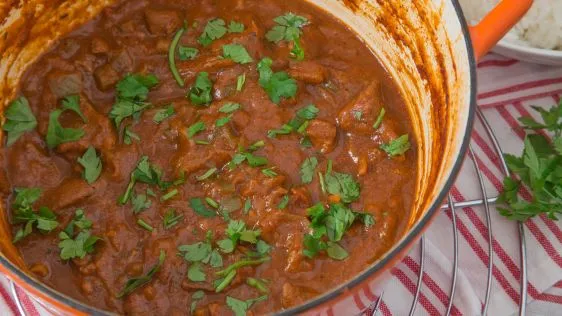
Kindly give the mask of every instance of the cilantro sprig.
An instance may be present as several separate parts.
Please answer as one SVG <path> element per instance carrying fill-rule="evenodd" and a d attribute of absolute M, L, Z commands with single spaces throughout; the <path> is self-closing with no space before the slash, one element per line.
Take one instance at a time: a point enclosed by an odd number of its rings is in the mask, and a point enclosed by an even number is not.
<path fill-rule="evenodd" d="M 52 149 L 63 143 L 71 142 L 80 140 L 85 134 L 84 130 L 73 128 L 65 128 L 59 123 L 59 118 L 65 111 L 69 110 L 74 112 L 80 116 L 84 122 L 87 122 L 79 107 L 79 96 L 68 96 L 63 100 L 61 109 L 57 109 L 51 112 L 49 118 L 49 122 L 46 137 L 46 141 L 49 148 Z"/>
<path fill-rule="evenodd" d="M 84 180 L 89 184 L 93 183 L 97 180 L 101 173 L 102 169 L 102 162 L 99 156 L 98 157 L 94 147 L 90 146 L 87 150 L 82 157 L 78 158 L 78 163 L 84 167 L 83 176 Z"/>
<path fill-rule="evenodd" d="M 279 129 L 269 130 L 268 133 L 268 137 L 275 138 L 280 135 L 288 135 L 294 132 L 304 136 L 301 139 L 301 145 L 305 146 L 309 142 L 306 133 L 306 128 L 308 127 L 309 121 L 316 118 L 320 110 L 314 105 L 310 104 L 298 110 L 294 118 L 290 120 L 287 124 L 283 124 Z"/>
<path fill-rule="evenodd" d="M 13 219 L 14 224 L 25 224 L 16 233 L 13 239 L 13 243 L 16 243 L 32 233 L 34 225 L 41 233 L 48 233 L 54 230 L 58 225 L 57 217 L 48 207 L 40 207 L 38 212 L 35 212 L 32 207 L 35 202 L 41 197 L 41 189 L 37 188 L 20 188 L 15 190 L 16 195 L 12 205 Z"/>
<path fill-rule="evenodd" d="M 291 98 L 295 96 L 298 88 L 296 80 L 291 77 L 288 73 L 283 71 L 275 72 L 271 69 L 273 62 L 271 59 L 266 57 L 258 63 L 259 81 L 260 86 L 266 91 L 272 102 L 278 104 L 281 100 L 281 98 Z"/>
<path fill-rule="evenodd" d="M 192 103 L 199 106 L 205 106 L 210 104 L 213 99 L 212 95 L 213 83 L 209 77 L 209 74 L 206 72 L 200 72 L 197 76 L 196 80 L 194 84 L 189 91 L 188 96 Z"/>
<path fill-rule="evenodd" d="M 309 20 L 307 18 L 290 13 L 288 13 L 273 19 L 277 24 L 271 30 L 266 33 L 266 38 L 271 42 L 278 43 L 282 41 L 293 42 L 293 47 L 291 51 L 291 57 L 297 60 L 303 60 L 305 56 L 304 50 L 301 45 L 300 39 L 302 34 L 302 28 L 309 24 Z"/>
<path fill-rule="evenodd" d="M 383 144 L 379 147 L 383 150 L 391 157 L 394 157 L 402 155 L 406 153 L 411 147 L 408 134 L 406 134 L 392 140 L 387 144 Z"/>
<path fill-rule="evenodd" d="M 109 114 L 109 117 L 114 120 L 115 126 L 119 128 L 124 119 L 131 117 L 134 119 L 138 119 L 143 111 L 152 105 L 147 100 L 149 91 L 156 86 L 159 82 L 158 78 L 155 75 L 129 74 L 116 84 L 117 95 L 116 100 Z"/>
<path fill-rule="evenodd" d="M 84 211 L 81 209 L 77 209 L 74 217 L 64 230 L 59 233 L 59 237 L 60 241 L 58 245 L 60 249 L 60 256 L 62 260 L 68 260 L 74 258 L 84 258 L 86 254 L 93 253 L 95 244 L 102 238 L 91 235 L 90 229 L 92 228 L 92 221 L 86 218 Z M 75 228 L 81 229 L 80 231 L 75 237 Z"/>
<path fill-rule="evenodd" d="M 222 46 L 223 52 L 223 57 L 226 58 L 231 59 L 235 62 L 241 64 L 246 64 L 250 63 L 254 61 L 244 46 L 239 44 L 230 44 Z"/>
<path fill-rule="evenodd" d="M 546 214 L 550 219 L 557 220 L 562 211 L 562 101 L 548 110 L 538 107 L 534 109 L 541 114 L 542 123 L 528 117 L 523 117 L 519 119 L 523 126 L 530 131 L 536 131 L 545 130 L 552 133 L 553 137 L 552 141 L 538 133 L 528 133 L 524 141 L 524 149 L 521 156 L 506 154 L 504 156 L 509 168 L 516 178 L 506 177 L 503 182 L 504 188 L 498 202 L 506 205 L 508 207 L 498 207 L 500 214 L 512 220 L 524 221 L 541 214 Z M 528 201 L 521 198 L 518 193 L 523 186 L 529 188 L 532 198 Z"/>
<path fill-rule="evenodd" d="M 5 116 L 6 120 L 2 127 L 3 130 L 7 132 L 7 146 L 11 146 L 21 135 L 36 128 L 37 124 L 37 121 L 30 108 L 28 101 L 25 97 L 20 97 L 11 102 L 5 112 Z"/>

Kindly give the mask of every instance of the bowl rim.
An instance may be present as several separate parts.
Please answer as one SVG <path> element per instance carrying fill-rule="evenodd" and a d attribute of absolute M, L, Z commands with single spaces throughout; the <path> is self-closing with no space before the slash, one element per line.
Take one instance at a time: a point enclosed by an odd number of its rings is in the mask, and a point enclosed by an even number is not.
<path fill-rule="evenodd" d="M 394 261 L 399 254 L 409 248 L 417 240 L 440 209 L 442 204 L 454 183 L 469 149 L 471 134 L 477 105 L 476 100 L 477 89 L 476 80 L 476 61 L 468 24 L 463 13 L 459 0 L 451 0 L 458 18 L 464 38 L 468 56 L 470 83 L 470 97 L 467 124 L 459 151 L 448 178 L 443 187 L 428 210 L 397 245 L 381 259 L 346 282 L 331 290 L 298 306 L 273 313 L 276 315 L 292 315 L 305 312 L 335 299 L 347 292 L 349 288 L 354 288 L 371 279 L 375 274 Z M 60 303 L 78 311 L 94 315 L 114 315 L 115 313 L 99 309 L 61 293 L 27 274 L 4 256 L 0 254 L 0 265 L 5 268 L 9 279 L 15 278 L 20 280 L 25 284 L 24 288 L 31 288 L 48 298 L 53 299 L 55 304 Z"/>
<path fill-rule="evenodd" d="M 530 46 L 523 45 L 515 43 L 504 38 L 497 44 L 498 48 L 506 49 L 539 57 L 556 58 L 560 58 L 562 61 L 562 50 L 554 50 L 541 48 Z"/>

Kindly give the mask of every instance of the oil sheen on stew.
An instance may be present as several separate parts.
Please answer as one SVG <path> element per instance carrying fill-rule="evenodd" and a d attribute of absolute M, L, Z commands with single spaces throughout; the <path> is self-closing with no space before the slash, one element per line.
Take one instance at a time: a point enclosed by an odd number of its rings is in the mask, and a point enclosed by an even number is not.
<path fill-rule="evenodd" d="M 339 20 L 303 1 L 251 0 L 124 1 L 104 10 L 98 17 L 64 38 L 29 69 L 21 85 L 20 95 L 6 110 L 2 190 L 15 242 L 31 272 L 51 287 L 97 308 L 128 314 L 196 315 L 261 314 L 296 306 L 351 279 L 388 250 L 403 233 L 410 214 L 416 175 L 415 140 L 409 126 L 410 122 L 395 85 L 366 45 Z"/>

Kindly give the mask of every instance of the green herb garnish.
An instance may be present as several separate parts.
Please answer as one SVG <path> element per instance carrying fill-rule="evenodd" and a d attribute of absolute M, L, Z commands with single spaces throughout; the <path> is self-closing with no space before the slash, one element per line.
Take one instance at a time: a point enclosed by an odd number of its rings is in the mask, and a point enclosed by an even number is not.
<path fill-rule="evenodd" d="M 42 232 L 47 233 L 55 229 L 58 225 L 57 217 L 51 210 L 45 207 L 41 207 L 37 213 L 33 211 L 32 206 L 39 198 L 41 194 L 41 189 L 37 188 L 20 188 L 15 190 L 16 196 L 12 205 L 13 221 L 16 224 L 21 224 L 25 223 L 25 225 L 17 231 L 13 239 L 13 243 L 15 243 L 32 233 L 33 227 L 34 226 Z"/>
<path fill-rule="evenodd" d="M 78 115 L 80 116 L 84 123 L 88 122 L 87 118 L 85 117 L 80 108 L 80 99 L 78 95 L 71 95 L 73 96 L 68 96 L 63 99 L 62 104 L 61 106 L 62 110 L 69 110 L 74 112 Z"/>
<path fill-rule="evenodd" d="M 153 117 L 153 121 L 158 124 L 162 123 L 165 120 L 171 117 L 175 114 L 175 110 L 172 104 L 171 104 L 166 107 L 157 111 Z"/>
<path fill-rule="evenodd" d="M 381 109 L 377 118 L 373 126 L 373 127 L 375 130 L 379 128 L 381 125 L 383 121 L 384 117 L 386 113 L 385 108 L 381 108 Z"/>
<path fill-rule="evenodd" d="M 208 21 L 205 27 L 203 32 L 198 40 L 200 44 L 204 46 L 208 46 L 215 40 L 222 38 L 226 34 L 228 30 L 225 21 L 222 19 L 213 19 Z"/>
<path fill-rule="evenodd" d="M 11 102 L 5 112 L 5 116 L 6 120 L 2 127 L 3 130 L 7 132 L 7 146 L 11 146 L 18 138 L 26 132 L 33 130 L 37 125 L 36 119 L 32 112 L 26 97 L 20 97 Z"/>
<path fill-rule="evenodd" d="M 192 60 L 196 58 L 198 56 L 199 52 L 200 51 L 196 48 L 190 47 L 185 47 L 180 45 L 178 48 L 178 52 L 179 58 L 182 61 Z"/>
<path fill-rule="evenodd" d="M 243 90 L 246 80 L 246 75 L 245 73 L 243 74 L 238 76 L 237 79 L 236 91 L 239 92 L 241 92 Z"/>
<path fill-rule="evenodd" d="M 231 21 L 228 27 L 229 34 L 230 33 L 240 33 L 244 32 L 245 28 L 244 24 L 235 21 Z"/>
<path fill-rule="evenodd" d="M 312 157 L 305 159 L 301 166 L 300 171 L 302 183 L 307 184 L 312 182 L 315 171 L 315 169 L 318 165 L 318 161 L 316 157 Z"/>
<path fill-rule="evenodd" d="M 290 200 L 288 195 L 284 195 L 281 199 L 281 200 L 278 205 L 278 209 L 284 209 L 288 206 L 289 200 Z"/>
<path fill-rule="evenodd" d="M 184 215 L 182 214 L 176 215 L 176 213 L 174 209 L 169 209 L 165 214 L 163 218 L 163 225 L 165 229 L 169 229 L 178 224 L 181 219 L 183 219 Z"/>
<path fill-rule="evenodd" d="M 213 99 L 212 94 L 213 83 L 209 78 L 209 74 L 206 72 L 200 72 L 198 75 L 194 84 L 191 88 L 188 95 L 192 103 L 199 106 L 203 105 L 207 105 L 211 103 Z"/>
<path fill-rule="evenodd" d="M 253 62 L 253 58 L 251 57 L 246 49 L 243 45 L 237 44 L 229 44 L 222 47 L 223 51 L 223 57 L 231 59 L 235 62 L 241 64 L 247 64 Z"/>
<path fill-rule="evenodd" d="M 200 121 L 197 122 L 188 127 L 187 131 L 187 135 L 190 139 L 191 138 L 200 132 L 204 131 L 206 128 L 204 122 Z"/>
<path fill-rule="evenodd" d="M 82 175 L 88 184 L 92 184 L 97 180 L 101 173 L 102 169 L 102 164 L 101 160 L 99 156 L 97 156 L 96 151 L 94 147 L 90 146 L 87 150 L 82 157 L 78 158 L 78 163 L 84 167 L 84 171 L 83 171 Z"/>
<path fill-rule="evenodd" d="M 298 89 L 297 82 L 289 76 L 289 74 L 283 71 L 274 73 L 271 67 L 273 61 L 269 58 L 264 58 L 258 63 L 259 81 L 260 86 L 267 92 L 272 102 L 278 104 L 281 100 L 281 98 L 290 98 L 295 97 Z"/>
<path fill-rule="evenodd" d="M 268 137 L 275 138 L 279 135 L 287 135 L 296 132 L 303 135 L 306 133 L 306 128 L 308 125 L 309 121 L 316 118 L 320 110 L 314 105 L 310 104 L 298 110 L 294 118 L 290 120 L 287 124 L 285 124 L 278 129 L 268 131 Z"/>
<path fill-rule="evenodd" d="M 86 218 L 83 210 L 80 209 L 75 211 L 75 216 L 73 219 L 65 229 L 59 233 L 60 241 L 58 245 L 61 251 L 60 256 L 62 260 L 66 260 L 74 258 L 84 258 L 86 254 L 94 252 L 96 242 L 102 239 L 96 236 L 92 236 L 89 229 L 92 227 L 92 222 Z M 74 234 L 74 227 L 77 227 L 81 230 L 76 237 L 73 238 Z"/>
<path fill-rule="evenodd" d="M 241 107 L 242 106 L 238 103 L 230 102 L 226 103 L 219 109 L 219 112 L 227 114 L 230 114 L 240 109 Z"/>
<path fill-rule="evenodd" d="M 390 143 L 381 145 L 380 148 L 386 152 L 389 156 L 393 157 L 402 155 L 406 153 L 411 147 L 411 145 L 409 141 L 409 135 L 405 134 L 391 141 Z"/>
<path fill-rule="evenodd" d="M 216 216 L 216 212 L 206 207 L 202 199 L 198 198 L 193 198 L 189 200 L 189 204 L 190 206 L 197 214 L 207 218 L 214 217 Z"/>
<path fill-rule="evenodd" d="M 60 115 L 64 112 L 60 108 L 51 112 L 49 118 L 49 122 L 46 137 L 46 141 L 49 148 L 52 149 L 63 143 L 71 142 L 76 141 L 81 139 L 85 134 L 84 130 L 80 129 L 69 128 L 65 128 L 60 124 L 59 119 Z"/>
<path fill-rule="evenodd" d="M 229 116 L 222 117 L 216 120 L 215 125 L 217 128 L 222 127 L 230 122 L 232 118 L 232 115 L 227 115 Z"/>
<path fill-rule="evenodd" d="M 161 267 L 164 262 L 166 255 L 162 249 L 160 252 L 159 259 L 158 263 L 149 270 L 146 275 L 136 278 L 129 279 L 126 283 L 123 289 L 117 294 L 117 298 L 121 298 L 127 296 L 135 290 L 141 287 L 150 282 L 153 276 L 159 271 Z"/>
<path fill-rule="evenodd" d="M 302 34 L 302 28 L 310 22 L 305 17 L 299 16 L 292 13 L 288 13 L 273 20 L 278 24 L 266 33 L 266 38 L 271 42 L 278 43 L 282 41 L 293 42 L 293 48 L 291 52 L 291 57 L 298 60 L 303 60 L 305 55 L 304 50 L 301 45 L 300 38 Z"/>
<path fill-rule="evenodd" d="M 143 111 L 152 105 L 146 101 L 148 97 L 149 90 L 155 87 L 159 82 L 158 78 L 153 75 L 129 74 L 119 82 L 116 84 L 117 94 L 116 100 L 109 114 L 109 117 L 114 120 L 115 125 L 119 127 L 124 119 L 131 117 L 134 119 L 138 119 Z"/>

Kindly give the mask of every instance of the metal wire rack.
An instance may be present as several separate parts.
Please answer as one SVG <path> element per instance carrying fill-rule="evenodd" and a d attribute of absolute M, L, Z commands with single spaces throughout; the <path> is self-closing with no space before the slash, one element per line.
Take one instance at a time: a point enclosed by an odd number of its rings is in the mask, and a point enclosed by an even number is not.
<path fill-rule="evenodd" d="M 494 265 L 494 256 L 492 246 L 493 234 L 490 205 L 496 203 L 498 197 L 489 197 L 487 193 L 482 173 L 479 165 L 477 159 L 471 159 L 474 168 L 476 172 L 481 194 L 481 198 L 467 201 L 458 202 L 449 194 L 447 203 L 441 206 L 441 211 L 451 211 L 453 238 L 453 268 L 449 295 L 449 299 L 445 316 L 451 315 L 456 289 L 459 259 L 458 248 L 458 233 L 456 215 L 456 211 L 466 207 L 483 206 L 485 211 L 486 225 L 488 229 L 488 233 L 487 237 L 488 245 L 487 279 L 486 290 L 481 315 L 487 315 L 492 287 L 492 272 Z M 523 224 L 519 222 L 518 227 L 519 239 L 520 265 L 521 269 L 520 276 L 520 288 L 519 315 L 523 316 L 527 313 L 525 309 L 527 302 L 527 260 L 526 253 L 525 232 Z M 499 158 L 504 175 L 509 176 L 510 172 L 504 159 L 502 150 L 498 141 L 489 123 L 480 109 L 477 109 L 476 117 L 484 128 L 493 145 L 495 152 Z M 420 255 L 420 267 L 414 296 L 409 313 L 410 316 L 414 315 L 418 302 L 422 288 L 422 279 L 424 272 L 425 250 L 425 240 L 422 236 L 419 249 Z M 376 316 L 383 299 L 384 290 L 375 301 L 361 313 L 361 315 Z M 28 314 L 24 310 L 21 300 L 13 282 L 10 282 L 12 295 L 14 296 L 19 313 L 23 316 Z M 469 156 L 474 157 L 474 152 L 472 146 L 469 147 Z"/>
<path fill-rule="evenodd" d="M 481 169 L 478 163 L 477 159 L 471 159 L 473 167 L 476 172 L 482 198 L 473 200 L 458 202 L 449 194 L 447 203 L 441 206 L 441 211 L 451 211 L 453 238 L 453 267 L 450 287 L 449 298 L 445 315 L 450 315 L 453 305 L 456 289 L 459 259 L 458 250 L 458 233 L 456 215 L 456 211 L 466 207 L 483 206 L 485 211 L 486 224 L 488 233 L 487 237 L 488 245 L 487 280 L 485 296 L 481 312 L 482 315 L 487 315 L 490 301 L 490 296 L 492 289 L 492 273 L 494 265 L 494 256 L 492 247 L 493 235 L 492 222 L 490 212 L 490 205 L 496 203 L 498 197 L 489 197 L 487 193 Z M 520 261 L 521 272 L 520 273 L 520 286 L 519 315 L 522 316 L 526 315 L 527 293 L 527 261 L 524 224 L 520 223 L 518 225 Z M 496 154 L 499 158 L 504 175 L 509 176 L 510 172 L 504 159 L 502 150 L 498 141 L 489 123 L 480 109 L 477 109 L 476 117 L 484 128 L 487 135 L 491 141 Z M 414 315 L 418 302 L 422 288 L 422 278 L 424 274 L 425 244 L 425 240 L 422 236 L 419 249 L 420 255 L 420 267 L 414 296 L 409 313 L 410 316 Z M 383 299 L 384 291 L 379 296 L 377 300 L 370 305 L 361 315 L 376 316 Z M 474 158 L 474 152 L 471 144 L 469 151 L 469 155 Z"/>

